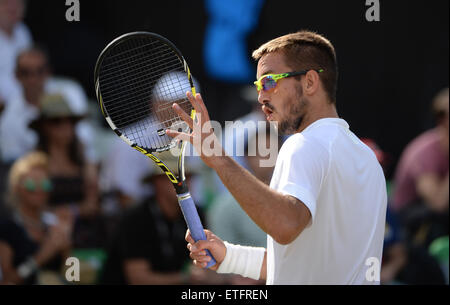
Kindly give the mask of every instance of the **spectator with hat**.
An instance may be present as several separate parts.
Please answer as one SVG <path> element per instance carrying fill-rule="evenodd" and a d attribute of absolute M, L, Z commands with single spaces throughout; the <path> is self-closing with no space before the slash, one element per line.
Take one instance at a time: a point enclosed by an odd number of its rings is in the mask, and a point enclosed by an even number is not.
<path fill-rule="evenodd" d="M 48 154 L 49 158 L 49 174 L 54 188 L 50 194 L 49 205 L 55 212 L 72 218 L 74 222 L 74 247 L 97 247 L 102 245 L 104 239 L 102 226 L 99 220 L 100 214 L 97 179 L 97 168 L 86 159 L 83 147 L 75 132 L 75 125 L 84 117 L 73 112 L 64 97 L 58 94 L 44 95 L 40 103 L 40 115 L 30 123 L 30 128 L 36 130 L 39 137 L 37 149 Z"/>

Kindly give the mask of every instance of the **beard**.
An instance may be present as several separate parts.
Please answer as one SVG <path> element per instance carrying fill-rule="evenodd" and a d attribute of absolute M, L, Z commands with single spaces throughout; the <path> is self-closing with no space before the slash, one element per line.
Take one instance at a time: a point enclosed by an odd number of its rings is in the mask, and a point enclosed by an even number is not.
<path fill-rule="evenodd" d="M 303 96 L 303 91 L 300 85 L 296 95 L 291 101 L 289 109 L 287 118 L 279 122 L 278 127 L 279 134 L 284 135 L 290 135 L 296 133 L 300 127 L 303 121 L 306 111 L 307 107 L 310 101 Z"/>

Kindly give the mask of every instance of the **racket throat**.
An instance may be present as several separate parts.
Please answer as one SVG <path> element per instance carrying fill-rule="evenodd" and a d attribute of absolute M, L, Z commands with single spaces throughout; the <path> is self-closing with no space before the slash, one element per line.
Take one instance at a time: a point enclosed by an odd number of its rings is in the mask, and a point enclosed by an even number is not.
<path fill-rule="evenodd" d="M 177 196 L 185 194 L 189 194 L 189 191 L 187 185 L 185 181 L 181 181 L 178 183 L 173 183 L 175 189 L 177 194 Z"/>

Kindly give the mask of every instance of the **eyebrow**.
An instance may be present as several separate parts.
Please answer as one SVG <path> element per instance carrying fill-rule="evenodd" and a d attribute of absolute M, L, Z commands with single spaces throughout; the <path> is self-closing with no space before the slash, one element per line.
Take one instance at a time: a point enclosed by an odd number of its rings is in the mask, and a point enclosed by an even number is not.
<path fill-rule="evenodd" d="M 273 74 L 273 71 L 272 70 L 268 70 L 266 71 L 262 74 L 261 74 L 260 78 L 261 77 L 268 74 Z M 258 77 L 257 79 L 259 79 Z"/>

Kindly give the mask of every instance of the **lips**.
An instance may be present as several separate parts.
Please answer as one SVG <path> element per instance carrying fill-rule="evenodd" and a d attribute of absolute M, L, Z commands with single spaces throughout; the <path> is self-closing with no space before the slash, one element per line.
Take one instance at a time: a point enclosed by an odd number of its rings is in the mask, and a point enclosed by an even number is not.
<path fill-rule="evenodd" d="M 266 115 L 266 118 L 269 122 L 272 118 L 273 110 L 268 104 L 266 104 L 261 107 L 261 108 L 265 115 Z"/>

